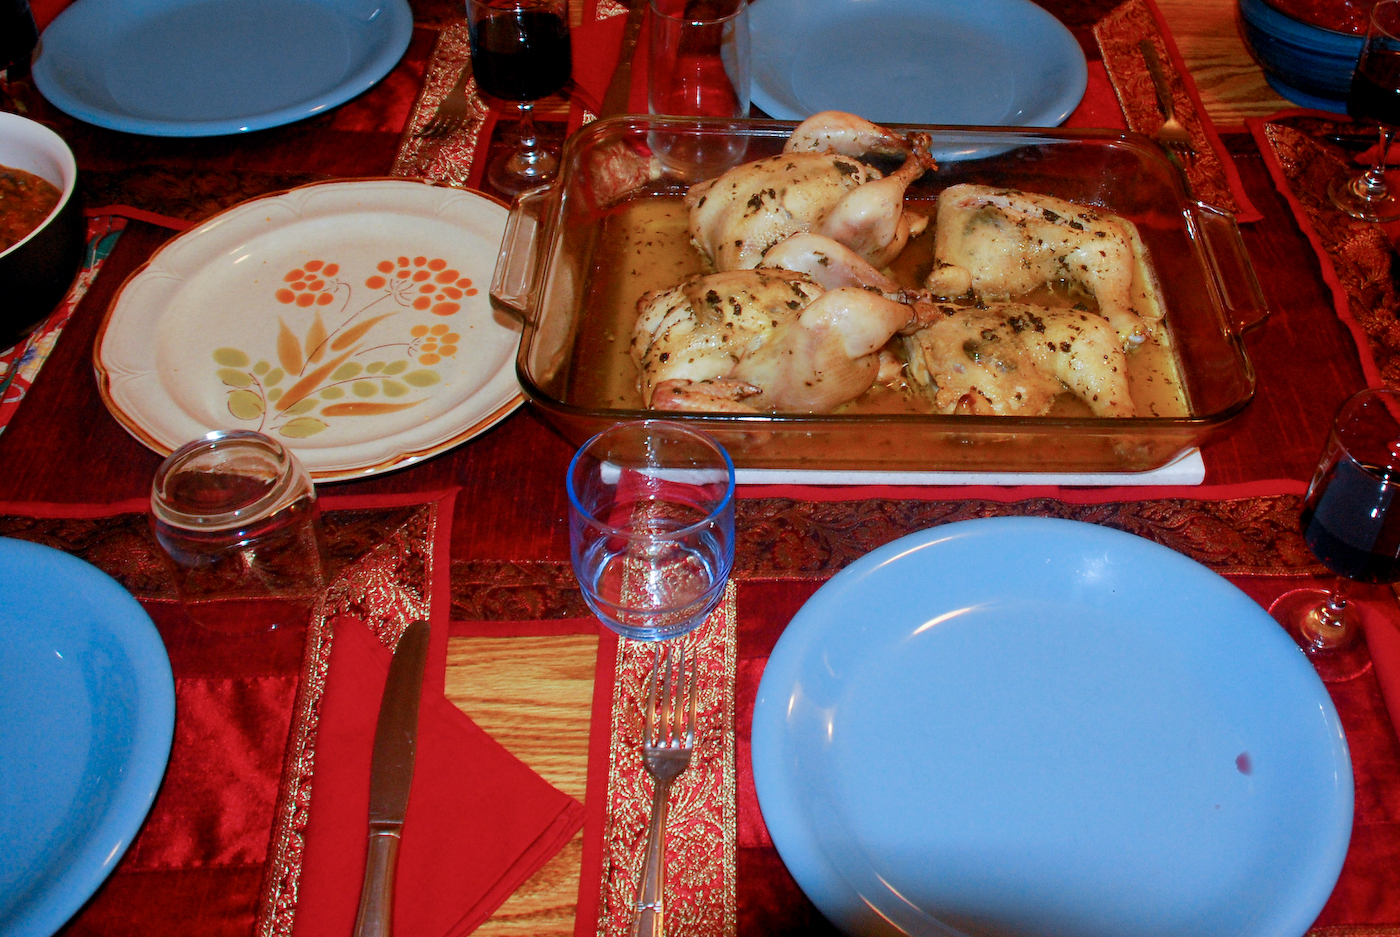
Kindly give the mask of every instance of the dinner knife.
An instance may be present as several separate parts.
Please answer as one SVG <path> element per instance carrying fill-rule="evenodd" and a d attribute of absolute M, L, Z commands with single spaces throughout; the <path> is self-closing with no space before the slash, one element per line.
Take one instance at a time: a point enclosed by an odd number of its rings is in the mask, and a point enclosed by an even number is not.
<path fill-rule="evenodd" d="M 600 119 L 627 113 L 632 81 L 632 61 L 644 16 L 649 0 L 631 0 L 624 28 L 618 62 L 601 105 Z"/>
<path fill-rule="evenodd" d="M 428 621 L 411 622 L 401 636 L 393 656 L 380 706 L 371 762 L 368 859 L 354 933 L 355 937 L 389 937 L 397 855 L 413 777 L 419 706 L 430 631 Z"/>

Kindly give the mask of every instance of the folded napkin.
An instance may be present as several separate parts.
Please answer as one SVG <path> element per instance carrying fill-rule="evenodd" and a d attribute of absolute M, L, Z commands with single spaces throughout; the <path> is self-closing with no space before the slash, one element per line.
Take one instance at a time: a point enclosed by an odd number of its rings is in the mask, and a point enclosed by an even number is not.
<path fill-rule="evenodd" d="M 1373 664 L 1373 670 L 1378 681 L 1389 713 L 1392 726 L 1400 738 L 1400 621 L 1396 621 L 1396 604 L 1389 600 L 1383 603 L 1357 602 L 1353 606 L 1359 609 L 1368 648 Z"/>
<path fill-rule="evenodd" d="M 570 32 L 572 63 L 572 96 L 578 105 L 597 115 L 617 64 L 626 16 L 614 16 L 573 27 Z M 638 58 L 635 65 L 642 66 L 645 59 Z"/>
<path fill-rule="evenodd" d="M 584 822 L 581 804 L 554 788 L 497 743 L 440 694 L 425 690 L 420 709 L 414 780 L 399 854 L 392 929 L 395 933 L 425 937 L 457 937 L 473 930 L 574 835 Z M 310 808 L 294 929 L 295 937 L 344 936 L 353 930 L 366 862 L 370 762 L 378 710 L 392 654 L 358 619 L 336 619 L 326 687 L 321 703 Z"/>

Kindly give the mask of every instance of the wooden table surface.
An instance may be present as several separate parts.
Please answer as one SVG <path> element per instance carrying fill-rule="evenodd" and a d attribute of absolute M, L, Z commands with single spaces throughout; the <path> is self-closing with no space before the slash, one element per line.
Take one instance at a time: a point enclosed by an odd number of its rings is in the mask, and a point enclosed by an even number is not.
<path fill-rule="evenodd" d="M 584 800 L 589 716 L 596 638 L 589 636 L 525 638 L 454 638 L 451 642 L 447 688 L 449 697 L 493 736 L 552 783 L 578 799 Z M 1221 133 L 1241 132 L 1247 118 L 1264 116 L 1294 105 L 1272 90 L 1242 42 L 1235 0 L 1157 0 L 1197 85 L 1204 106 Z M 475 933 L 483 935 L 572 935 L 583 835 L 579 835 L 510 899 Z"/>
<path fill-rule="evenodd" d="M 1247 118 L 1262 117 L 1296 105 L 1279 95 L 1266 83 L 1262 71 L 1244 46 L 1236 0 L 1157 0 L 1157 4 L 1167 21 L 1179 50 L 1196 83 L 1205 109 L 1220 132 L 1239 131 Z"/>

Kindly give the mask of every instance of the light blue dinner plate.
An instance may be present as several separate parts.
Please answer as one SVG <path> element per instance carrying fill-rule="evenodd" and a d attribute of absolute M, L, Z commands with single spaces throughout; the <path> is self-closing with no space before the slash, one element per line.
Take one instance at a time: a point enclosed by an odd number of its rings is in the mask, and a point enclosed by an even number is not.
<path fill-rule="evenodd" d="M 277 126 L 310 117 L 359 95 L 389 73 L 407 48 L 414 24 L 407 0 L 76 0 L 46 28 L 32 73 L 38 89 L 51 103 L 72 116 L 99 126 L 143 135 L 189 137 L 240 133 Z"/>
<path fill-rule="evenodd" d="M 1087 60 L 1072 33 L 1051 14 L 1026 0 L 757 0 L 750 7 L 753 103 L 776 119 L 800 120 L 825 109 L 843 110 L 880 123 L 1022 126 L 1057 126 L 1077 107 L 1087 87 Z"/>
<path fill-rule="evenodd" d="M 0 752 L 0 926 L 3 937 L 46 937 L 60 928 L 114 869 L 149 810 L 164 773 L 171 746 L 174 716 L 174 690 L 168 656 L 158 633 L 141 607 L 119 584 L 93 566 L 52 548 L 0 537 Z"/>
<path fill-rule="evenodd" d="M 753 772 L 763 817 L 786 867 L 822 913 L 847 933 L 938 935 L 1036 934 L 1076 937 L 1297 937 L 1307 931 L 1336 883 L 1348 845 L 1354 802 L 1346 739 L 1329 696 L 1304 655 L 1256 603 L 1223 578 L 1171 550 L 1129 534 L 1078 522 L 1035 518 L 999 518 L 954 523 L 909 536 L 866 555 L 823 586 L 794 618 L 772 652 L 758 692 L 752 732 Z"/>

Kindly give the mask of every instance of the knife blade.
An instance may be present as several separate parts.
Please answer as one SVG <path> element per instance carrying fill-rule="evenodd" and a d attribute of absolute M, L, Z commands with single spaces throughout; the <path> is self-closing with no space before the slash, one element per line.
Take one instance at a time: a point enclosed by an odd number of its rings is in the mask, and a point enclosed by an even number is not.
<path fill-rule="evenodd" d="M 397 854 L 413 776 L 419 706 L 430 631 L 428 622 L 419 620 L 410 624 L 401 635 L 392 659 L 379 710 L 371 762 L 368 860 L 354 932 L 355 937 L 387 937 L 390 931 Z"/>
<path fill-rule="evenodd" d="M 600 119 L 627 113 L 632 81 L 632 61 L 644 16 L 649 0 L 631 0 L 624 28 L 618 62 L 601 105 Z"/>

